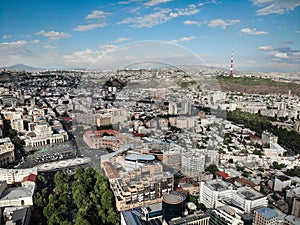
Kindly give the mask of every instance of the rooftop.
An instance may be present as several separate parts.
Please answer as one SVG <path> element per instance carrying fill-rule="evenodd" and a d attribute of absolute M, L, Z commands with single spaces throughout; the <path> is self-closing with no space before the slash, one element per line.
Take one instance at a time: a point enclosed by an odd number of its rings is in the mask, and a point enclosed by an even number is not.
<path fill-rule="evenodd" d="M 209 215 L 205 214 L 202 212 L 199 212 L 192 214 L 185 217 L 174 219 L 170 221 L 169 220 L 169 225 L 176 225 L 187 224 L 191 224 L 195 221 L 196 221 L 209 217 Z"/>
<path fill-rule="evenodd" d="M 281 181 L 286 181 L 290 180 L 290 178 L 286 176 L 282 175 L 278 176 L 277 179 L 279 179 Z"/>
<path fill-rule="evenodd" d="M 211 180 L 206 182 L 206 183 L 210 189 L 217 191 L 221 191 L 228 190 L 230 185 L 229 183 L 223 182 L 225 181 L 218 179 L 214 179 L 216 180 Z"/>
<path fill-rule="evenodd" d="M 154 156 L 151 154 L 142 154 L 144 155 L 136 154 L 131 154 L 127 156 L 126 156 L 125 160 L 132 161 L 151 161 L 155 160 L 155 156 Z"/>
<path fill-rule="evenodd" d="M 274 217 L 277 217 L 278 215 L 276 211 L 272 210 L 273 209 L 266 207 L 262 207 L 264 208 L 261 208 L 257 210 L 255 210 L 255 212 L 260 214 L 264 216 L 266 219 L 270 219 Z"/>
<path fill-rule="evenodd" d="M 245 197 L 243 198 L 250 200 L 255 200 L 263 197 L 265 196 L 261 193 L 249 187 L 241 187 L 237 189 L 237 193 L 243 196 Z"/>
<path fill-rule="evenodd" d="M 184 195 L 174 191 L 174 192 L 167 194 L 166 193 L 163 197 L 163 202 L 167 203 L 168 204 L 177 204 L 182 203 L 185 199 L 186 197 Z"/>
<path fill-rule="evenodd" d="M 10 200 L 22 198 L 27 197 L 29 197 L 33 195 L 34 187 L 33 185 L 32 188 L 28 188 L 29 186 L 25 187 L 27 188 L 23 187 L 14 187 L 5 189 L 3 193 L 2 192 L 1 200 Z"/>

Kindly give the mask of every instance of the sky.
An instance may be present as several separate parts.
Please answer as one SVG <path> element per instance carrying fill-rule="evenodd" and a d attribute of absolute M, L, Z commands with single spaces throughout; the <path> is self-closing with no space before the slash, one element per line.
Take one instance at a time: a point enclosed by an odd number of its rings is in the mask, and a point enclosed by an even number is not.
<path fill-rule="evenodd" d="M 0 0 L 0 66 L 8 66 L 19 63 L 42 68 L 77 68 L 114 69 L 141 62 L 153 61 L 173 65 L 193 64 L 229 68 L 232 52 L 234 59 L 234 70 L 271 72 L 275 71 L 288 73 L 300 72 L 300 0 L 210 0 L 200 1 L 178 0 L 121 0 L 117 1 L 99 0 L 80 1 L 76 0 L 54 0 L 50 1 L 34 0 Z"/>

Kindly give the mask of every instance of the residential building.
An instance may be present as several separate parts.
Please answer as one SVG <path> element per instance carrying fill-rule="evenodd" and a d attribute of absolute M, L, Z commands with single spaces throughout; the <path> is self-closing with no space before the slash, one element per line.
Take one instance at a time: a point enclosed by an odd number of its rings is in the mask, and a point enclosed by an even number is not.
<path fill-rule="evenodd" d="M 185 152 L 187 153 L 182 153 L 181 158 L 181 172 L 187 176 L 192 177 L 197 177 L 201 174 L 200 173 L 204 172 L 205 168 L 205 155 L 201 153 L 195 152 Z"/>

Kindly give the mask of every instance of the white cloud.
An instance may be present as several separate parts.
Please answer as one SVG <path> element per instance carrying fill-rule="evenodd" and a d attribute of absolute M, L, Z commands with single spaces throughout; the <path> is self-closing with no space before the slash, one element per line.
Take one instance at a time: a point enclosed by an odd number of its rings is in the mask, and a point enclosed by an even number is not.
<path fill-rule="evenodd" d="M 40 42 L 40 40 L 36 39 L 34 40 L 32 40 L 31 43 L 35 44 L 39 44 Z"/>
<path fill-rule="evenodd" d="M 4 42 L 0 43 L 0 46 L 3 47 L 10 47 L 17 48 L 25 46 L 27 43 L 25 40 L 19 40 L 21 41 L 9 42 Z"/>
<path fill-rule="evenodd" d="M 13 37 L 10 35 L 4 35 L 3 34 L 2 39 L 8 39 Z"/>
<path fill-rule="evenodd" d="M 256 11 L 257 15 L 279 14 L 284 14 L 288 12 L 293 11 L 296 7 L 300 6 L 300 0 L 252 0 L 253 4 L 261 8 Z"/>
<path fill-rule="evenodd" d="M 255 35 L 261 35 L 268 34 L 268 32 L 264 31 L 259 31 L 254 28 L 250 29 L 252 28 L 244 28 L 240 30 L 241 35 L 242 34 Z"/>
<path fill-rule="evenodd" d="M 19 55 L 17 56 L 23 55 L 27 55 L 31 53 L 30 49 L 28 47 L 28 42 L 24 40 L 18 40 L 20 41 L 8 42 L 4 42 L 0 43 L 0 57 L 14 56 Z"/>
<path fill-rule="evenodd" d="M 226 29 L 227 26 L 230 26 L 240 22 L 240 20 L 228 20 L 218 19 L 214 19 L 216 20 L 212 20 L 208 22 L 208 26 L 214 28 L 219 27 L 219 26 L 223 28 L 221 29 Z"/>
<path fill-rule="evenodd" d="M 160 10 L 153 13 L 138 17 L 135 17 L 127 18 L 117 24 L 130 24 L 131 27 L 139 28 L 146 27 L 150 28 L 156 25 L 158 25 L 166 22 L 170 20 L 172 18 L 168 16 L 168 13 L 170 13 L 170 9 L 160 9 Z"/>
<path fill-rule="evenodd" d="M 162 24 L 175 18 L 182 16 L 187 16 L 196 14 L 201 10 L 197 9 L 197 6 L 193 4 L 189 4 L 187 7 L 183 8 L 177 8 L 173 9 L 165 8 L 154 8 L 155 12 L 148 14 L 142 16 L 125 18 L 125 19 L 117 24 L 129 24 L 129 26 L 138 28 L 147 27 L 151 28 L 152 27 L 157 25 Z"/>
<path fill-rule="evenodd" d="M 144 4 L 144 5 L 149 7 L 157 5 L 162 3 L 166 3 L 172 1 L 170 0 L 151 0 L 147 2 Z"/>
<path fill-rule="evenodd" d="M 44 45 L 43 48 L 46 49 L 54 49 L 58 47 L 51 45 L 50 45 Z"/>
<path fill-rule="evenodd" d="M 193 25 L 200 26 L 204 23 L 197 21 L 189 20 L 185 20 L 184 23 L 186 25 Z"/>
<path fill-rule="evenodd" d="M 71 35 L 67 33 L 54 31 L 44 32 L 46 31 L 42 30 L 34 34 L 38 35 L 43 36 L 48 38 L 48 40 L 53 41 L 58 41 L 59 39 L 71 37 Z"/>
<path fill-rule="evenodd" d="M 102 45 L 98 47 L 105 50 L 112 50 L 117 48 L 117 46 L 113 45 Z"/>
<path fill-rule="evenodd" d="M 111 43 L 119 43 L 129 41 L 132 39 L 130 38 L 121 37 L 115 40 L 111 41 Z"/>
<path fill-rule="evenodd" d="M 273 50 L 272 46 L 268 45 L 266 46 L 262 46 L 258 47 L 258 50 L 265 51 L 272 51 Z"/>
<path fill-rule="evenodd" d="M 206 24 L 210 27 L 214 28 L 221 27 L 224 29 L 226 29 L 227 26 L 230 26 L 240 22 L 240 20 L 229 20 L 217 19 L 213 19 L 215 20 L 205 21 L 198 21 L 188 20 L 184 21 L 184 24 L 187 25 L 192 25 L 201 26 L 205 24 Z"/>
<path fill-rule="evenodd" d="M 290 47 L 278 47 L 280 48 L 276 48 L 269 52 L 268 53 L 269 59 L 270 59 L 275 62 L 280 63 L 300 64 L 300 51 L 298 50 L 291 49 Z"/>
<path fill-rule="evenodd" d="M 110 15 L 112 14 L 107 12 L 96 10 L 93 11 L 85 17 L 87 18 L 85 19 L 99 19 L 104 18 L 108 15 Z"/>
<path fill-rule="evenodd" d="M 288 54 L 287 53 L 279 52 L 274 52 L 273 56 L 280 59 L 285 59 L 289 58 Z"/>
<path fill-rule="evenodd" d="M 191 5 L 188 5 L 188 7 L 179 9 L 175 9 L 173 13 L 172 11 L 169 15 L 171 16 L 169 17 L 175 18 L 179 16 L 185 16 L 197 14 L 200 10 L 196 8 L 197 7 L 193 4 L 189 4 Z"/>
<path fill-rule="evenodd" d="M 107 24 L 105 23 L 95 23 L 95 24 L 79 25 L 76 27 L 72 29 L 76 31 L 82 31 L 80 32 L 91 30 L 98 28 L 102 28 L 107 26 Z"/>
<path fill-rule="evenodd" d="M 90 49 L 86 49 L 86 50 L 74 52 L 74 53 L 68 55 L 64 55 L 63 58 L 66 61 L 72 63 L 78 63 L 80 62 L 84 64 L 87 63 L 91 63 L 96 59 L 99 54 L 101 54 L 101 51 L 95 51 Z"/>
<path fill-rule="evenodd" d="M 197 37 L 195 36 L 190 36 L 188 37 L 182 37 L 182 38 L 170 41 L 170 42 L 175 43 L 184 42 L 191 41 L 197 39 Z"/>

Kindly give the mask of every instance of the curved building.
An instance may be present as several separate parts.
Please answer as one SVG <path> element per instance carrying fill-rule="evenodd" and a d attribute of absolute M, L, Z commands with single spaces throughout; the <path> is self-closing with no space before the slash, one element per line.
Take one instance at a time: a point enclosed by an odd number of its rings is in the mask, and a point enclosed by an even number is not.
<path fill-rule="evenodd" d="M 182 216 L 185 210 L 186 198 L 186 196 L 178 192 L 174 191 L 173 192 L 166 194 L 162 197 L 163 217 L 164 220 L 169 221 L 174 218 Z"/>

